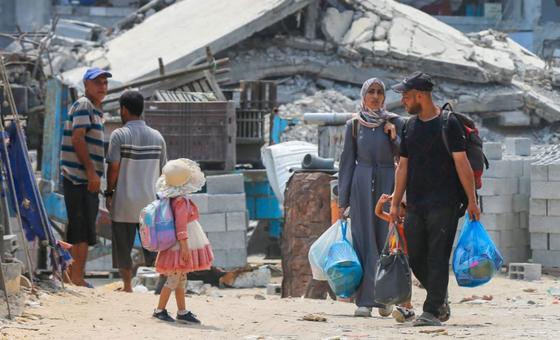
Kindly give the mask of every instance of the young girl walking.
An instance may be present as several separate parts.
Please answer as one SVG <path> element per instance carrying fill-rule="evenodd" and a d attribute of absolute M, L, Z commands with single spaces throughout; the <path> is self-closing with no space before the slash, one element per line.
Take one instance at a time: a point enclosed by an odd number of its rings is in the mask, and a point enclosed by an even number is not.
<path fill-rule="evenodd" d="M 173 212 L 177 241 L 175 245 L 168 249 L 159 252 L 155 264 L 156 271 L 168 277 L 160 295 L 158 304 L 152 316 L 162 321 L 194 324 L 201 324 L 196 315 L 186 309 L 185 296 L 186 275 L 188 272 L 206 270 L 210 269 L 213 259 L 213 254 L 209 242 L 198 221 L 199 215 L 197 206 L 189 199 L 188 195 L 200 190 L 205 183 L 205 177 L 197 163 L 188 159 L 183 158 L 169 161 L 162 169 L 162 175 L 156 183 L 156 189 L 160 198 L 169 198 Z M 173 290 L 174 291 L 177 304 L 177 314 L 175 320 L 167 313 L 166 306 Z"/>

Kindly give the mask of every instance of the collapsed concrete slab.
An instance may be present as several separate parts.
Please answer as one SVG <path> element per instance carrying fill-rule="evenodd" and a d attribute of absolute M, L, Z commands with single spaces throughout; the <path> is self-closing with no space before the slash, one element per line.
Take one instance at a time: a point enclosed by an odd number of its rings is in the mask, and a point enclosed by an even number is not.
<path fill-rule="evenodd" d="M 124 33 L 107 43 L 107 57 L 114 77 L 123 82 L 158 74 L 158 58 L 161 57 L 166 65 L 166 70 L 173 71 L 197 62 L 206 56 L 205 48 L 209 47 L 213 52 L 219 52 L 243 40 L 266 27 L 307 6 L 312 0 L 263 0 L 259 1 L 245 0 L 224 1 L 220 0 L 184 0 L 166 8 L 149 17 L 141 24 Z"/>
<path fill-rule="evenodd" d="M 352 20 L 354 12 L 352 11 L 346 11 L 340 12 L 335 8 L 332 7 L 327 9 L 325 13 L 324 18 L 321 24 L 321 28 L 323 33 L 328 40 L 335 43 L 341 43 L 348 29 L 352 23 Z"/>
<path fill-rule="evenodd" d="M 484 91 L 479 95 L 462 95 L 458 97 L 455 107 L 457 111 L 468 113 L 492 112 L 509 111 L 514 111 L 523 107 L 524 103 L 523 97 L 524 93 L 522 90 L 514 88 L 505 88 L 494 90 Z"/>

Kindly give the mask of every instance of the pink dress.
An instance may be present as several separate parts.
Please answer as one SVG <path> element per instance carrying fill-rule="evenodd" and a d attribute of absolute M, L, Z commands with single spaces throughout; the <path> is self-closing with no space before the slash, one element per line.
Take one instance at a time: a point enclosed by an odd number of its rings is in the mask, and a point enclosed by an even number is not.
<path fill-rule="evenodd" d="M 184 197 L 171 198 L 171 204 L 173 211 L 175 222 L 176 235 L 178 240 L 174 246 L 158 253 L 155 264 L 156 271 L 162 274 L 169 275 L 179 273 L 185 273 L 210 269 L 214 256 L 208 240 L 198 221 L 199 217 L 198 208 L 191 200 Z M 181 256 L 179 240 L 187 239 L 191 256 L 189 262 L 185 262 Z"/>

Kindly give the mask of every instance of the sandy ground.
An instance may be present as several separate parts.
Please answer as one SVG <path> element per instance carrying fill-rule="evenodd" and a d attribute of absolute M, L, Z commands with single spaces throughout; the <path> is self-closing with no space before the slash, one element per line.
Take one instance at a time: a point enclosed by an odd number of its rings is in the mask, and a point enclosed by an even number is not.
<path fill-rule="evenodd" d="M 313 300 L 298 298 L 281 299 L 277 296 L 266 295 L 265 289 L 232 289 L 216 290 L 204 296 L 189 296 L 187 300 L 188 308 L 194 311 L 203 322 L 203 326 L 187 326 L 162 323 L 151 318 L 151 313 L 157 298 L 152 293 L 135 293 L 129 294 L 113 291 L 115 284 L 94 289 L 72 288 L 56 293 L 42 293 L 36 306 L 28 306 L 22 317 L 0 326 L 2 338 L 7 339 L 223 339 L 417 339 L 437 337 L 484 339 L 512 339 L 523 338 L 560 339 L 560 307 L 546 291 L 551 287 L 560 287 L 560 281 L 549 276 L 538 282 L 512 281 L 500 275 L 487 285 L 477 288 L 459 288 L 452 277 L 450 281 L 450 294 L 452 306 L 452 318 L 444 327 L 430 328 L 414 328 L 409 324 L 396 324 L 393 319 L 375 316 L 371 318 L 355 318 L 351 316 L 354 310 L 353 304 L 328 300 Z M 474 295 L 492 295 L 492 301 L 460 302 L 464 297 Z M 415 306 L 420 306 L 426 292 L 414 286 L 413 299 Z M 326 322 L 303 321 L 301 317 L 310 313 L 326 317 Z M 176 308 L 173 300 L 168 309 L 174 316 Z M 427 335 L 424 331 L 436 331 Z"/>

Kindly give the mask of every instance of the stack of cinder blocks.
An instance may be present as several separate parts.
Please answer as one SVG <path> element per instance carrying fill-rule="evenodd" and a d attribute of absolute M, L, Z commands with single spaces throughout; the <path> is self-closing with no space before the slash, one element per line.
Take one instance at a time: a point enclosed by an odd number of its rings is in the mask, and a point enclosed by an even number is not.
<path fill-rule="evenodd" d="M 530 236 L 533 261 L 541 264 L 546 267 L 560 267 L 560 159 L 553 159 L 543 159 L 533 164 L 531 170 L 531 193 L 530 216 Z"/>
<path fill-rule="evenodd" d="M 247 262 L 247 245 L 246 236 L 248 223 L 243 174 L 227 174 L 229 175 L 208 176 L 206 180 L 208 192 L 192 195 L 192 199 L 199 208 L 200 222 L 210 241 L 215 257 L 214 266 L 228 269 L 245 266 Z"/>
<path fill-rule="evenodd" d="M 512 262 L 523 262 L 528 260 L 530 256 L 529 239 L 529 209 L 531 181 L 531 163 L 535 161 L 531 156 L 531 141 L 527 138 L 506 138 L 505 143 L 485 143 L 483 148 L 490 163 L 490 168 L 483 173 L 483 187 L 478 192 L 480 197 L 481 221 L 503 255 L 505 264 Z M 505 152 L 502 151 L 505 145 Z"/>

